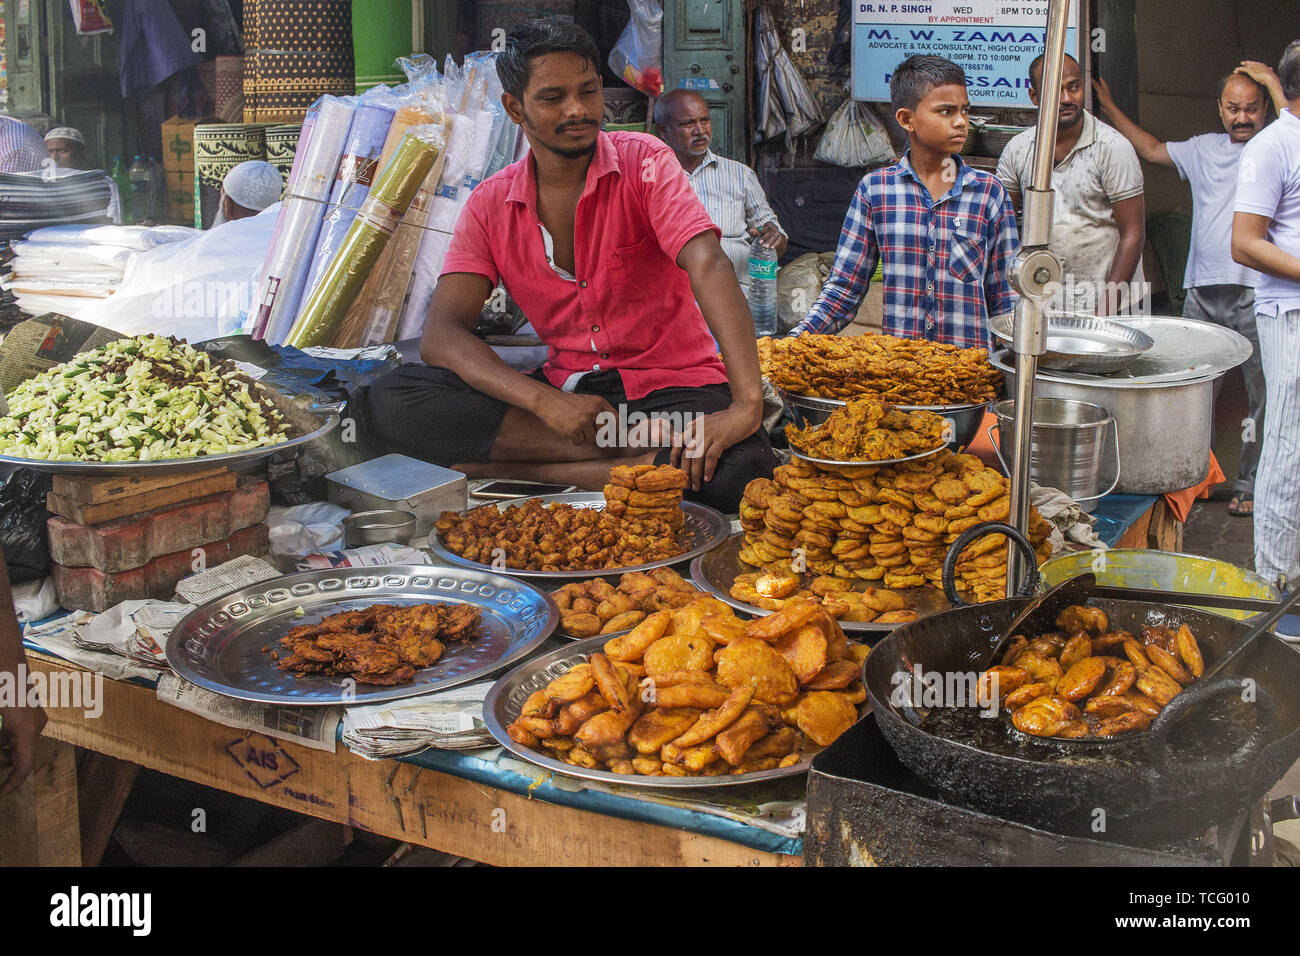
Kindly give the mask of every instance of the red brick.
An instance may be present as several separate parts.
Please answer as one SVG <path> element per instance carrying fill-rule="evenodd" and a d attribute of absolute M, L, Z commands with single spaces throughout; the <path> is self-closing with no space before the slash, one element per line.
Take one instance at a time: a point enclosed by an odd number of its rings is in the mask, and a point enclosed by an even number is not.
<path fill-rule="evenodd" d="M 59 603 L 66 609 L 83 609 L 100 612 L 123 601 L 150 598 L 165 600 L 172 598 L 177 581 L 194 573 L 192 548 L 159 556 L 141 567 L 111 573 L 90 567 L 68 567 L 56 562 L 50 565 Z M 227 539 L 203 544 L 205 565 L 211 567 L 242 555 L 264 556 L 269 549 L 269 528 L 263 523 L 239 530 Z"/>
<path fill-rule="evenodd" d="M 240 486 L 223 494 L 93 526 L 84 526 L 58 516 L 51 516 L 47 524 L 52 560 L 66 567 L 90 567 L 106 572 L 118 572 L 140 567 L 159 556 L 190 549 L 227 538 L 235 531 L 264 521 L 269 511 L 269 489 L 265 481 Z"/>

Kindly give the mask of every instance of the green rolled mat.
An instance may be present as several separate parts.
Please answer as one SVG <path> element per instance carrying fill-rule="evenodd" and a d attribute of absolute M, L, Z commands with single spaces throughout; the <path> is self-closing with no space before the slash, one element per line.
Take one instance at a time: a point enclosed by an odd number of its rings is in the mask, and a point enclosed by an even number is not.
<path fill-rule="evenodd" d="M 441 126 L 425 126 L 409 132 L 379 175 L 338 251 L 330 261 L 290 331 L 286 344 L 300 348 L 328 345 L 365 282 L 444 146 Z"/>

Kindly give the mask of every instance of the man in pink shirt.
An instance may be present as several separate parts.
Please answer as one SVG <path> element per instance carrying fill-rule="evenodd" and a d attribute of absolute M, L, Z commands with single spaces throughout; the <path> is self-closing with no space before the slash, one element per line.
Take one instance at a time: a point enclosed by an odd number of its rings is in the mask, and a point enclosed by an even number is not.
<path fill-rule="evenodd" d="M 375 430 L 404 451 L 478 476 L 504 476 L 602 488 L 612 465 L 671 461 L 691 474 L 690 497 L 733 512 L 749 479 L 770 473 L 777 462 L 761 426 L 761 382 L 751 316 L 718 233 L 669 146 L 646 134 L 600 132 L 603 107 L 597 47 L 581 28 L 567 23 L 531 19 L 513 28 L 497 61 L 505 110 L 527 135 L 530 153 L 475 188 L 458 221 L 423 331 L 420 365 L 405 366 L 373 384 L 368 404 Z M 500 280 L 549 349 L 547 363 L 529 376 L 513 370 L 473 332 L 483 304 Z"/>

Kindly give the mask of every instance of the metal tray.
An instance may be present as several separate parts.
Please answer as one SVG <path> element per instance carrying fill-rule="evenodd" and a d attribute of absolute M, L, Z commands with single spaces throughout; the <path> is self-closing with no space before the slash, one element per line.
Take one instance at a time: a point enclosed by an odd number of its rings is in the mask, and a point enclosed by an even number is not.
<path fill-rule="evenodd" d="M 885 460 L 863 461 L 832 460 L 816 458 L 803 453 L 791 446 L 790 450 L 792 457 L 815 464 L 831 467 L 873 467 L 901 463 L 931 457 L 946 448 L 947 444 L 941 444 L 936 448 L 920 453 L 905 457 Z"/>
<path fill-rule="evenodd" d="M 743 785 L 805 775 L 809 769 L 814 752 L 803 753 L 798 763 L 790 767 L 741 774 L 712 777 L 658 777 L 618 774 L 571 765 L 514 741 L 505 729 L 518 715 L 529 696 L 589 657 L 592 652 L 601 650 L 610 634 L 582 640 L 525 662 L 498 679 L 484 699 L 483 718 L 490 732 L 503 747 L 524 760 L 564 775 L 624 786 L 655 789 L 696 789 Z"/>
<path fill-rule="evenodd" d="M 50 474 L 93 477 L 145 477 L 186 473 L 219 467 L 238 469 L 280 452 L 286 451 L 325 436 L 339 424 L 339 415 L 332 411 L 315 411 L 301 408 L 288 396 L 271 387 L 262 385 L 270 400 L 284 416 L 297 436 L 284 442 L 239 452 L 200 456 L 194 458 L 117 462 L 71 461 L 47 461 L 0 455 L 0 466 L 19 466 Z"/>
<path fill-rule="evenodd" d="M 205 604 L 186 616 L 171 633 L 165 652 L 172 669 L 196 685 L 238 699 L 285 705 L 371 704 L 414 696 L 480 679 L 534 651 L 558 624 L 558 610 L 549 596 L 535 588 L 502 575 L 457 568 L 416 565 L 388 565 L 362 569 L 345 568 L 303 572 L 249 586 Z M 409 605 L 435 601 L 474 604 L 482 609 L 482 635 L 467 644 L 451 643 L 435 665 L 417 671 L 412 683 L 394 686 L 344 683 L 347 677 L 299 676 L 280 670 L 263 647 L 273 646 L 294 626 L 314 623 L 331 614 L 381 603 Z"/>
<path fill-rule="evenodd" d="M 743 533 L 734 535 L 716 549 L 693 560 L 690 571 L 692 580 L 700 587 L 736 610 L 755 616 L 765 616 L 773 612 L 740 601 L 731 596 L 730 589 L 737 574 L 757 572 L 761 570 L 740 560 L 739 553 L 744 538 Z M 950 609 L 950 605 L 939 588 L 922 587 L 895 590 L 921 618 Z M 878 624 L 871 622 L 853 622 L 840 620 L 840 626 L 849 634 L 888 633 L 908 622 Z M 863 581 L 851 585 L 853 590 L 863 591 L 872 586 L 884 590 L 880 583 Z"/>
<path fill-rule="evenodd" d="M 441 559 L 452 564 L 527 579 L 552 580 L 568 580 L 620 574 L 669 566 L 685 562 L 716 547 L 731 533 L 730 521 L 716 510 L 694 502 L 684 501 L 681 506 L 685 515 L 684 530 L 687 547 L 681 554 L 639 565 L 615 568 L 559 571 L 533 571 L 510 568 L 495 571 L 490 565 L 468 560 L 452 552 L 443 545 L 435 528 L 429 535 L 429 548 Z M 546 504 L 554 502 L 569 504 L 576 508 L 604 509 L 605 501 L 601 492 L 578 492 L 543 496 L 532 499 L 514 499 L 493 503 L 502 511 L 530 500 L 538 500 Z"/>
<path fill-rule="evenodd" d="M 1112 320 L 1094 316 L 1062 314 L 1047 316 L 1047 352 L 1039 357 L 1040 366 L 1047 369 L 1102 374 L 1119 371 L 1134 362 L 1155 344 L 1153 339 L 1143 331 Z M 1011 345 L 1014 328 L 1014 315 L 1007 313 L 990 320 L 990 331 L 1004 344 Z"/>
<path fill-rule="evenodd" d="M 1147 334 L 1156 343 L 1126 368 L 1106 375 L 1050 370 L 1040 371 L 1038 377 L 1048 380 L 1115 388 L 1166 387 L 1215 378 L 1249 359 L 1253 348 L 1245 337 L 1227 328 L 1208 322 L 1178 317 L 1154 316 L 1117 316 L 1112 320 Z M 1015 373 L 1015 354 L 1009 349 L 1002 349 L 990 356 L 990 364 L 1004 372 Z"/>

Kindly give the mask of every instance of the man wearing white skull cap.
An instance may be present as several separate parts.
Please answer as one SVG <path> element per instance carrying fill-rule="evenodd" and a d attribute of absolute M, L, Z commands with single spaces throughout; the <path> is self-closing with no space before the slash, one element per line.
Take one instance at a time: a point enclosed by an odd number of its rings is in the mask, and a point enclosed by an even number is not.
<path fill-rule="evenodd" d="M 266 161 L 247 161 L 232 168 L 224 177 L 218 213 L 212 226 L 253 216 L 279 200 L 283 187 L 282 175 L 276 167 Z"/>

